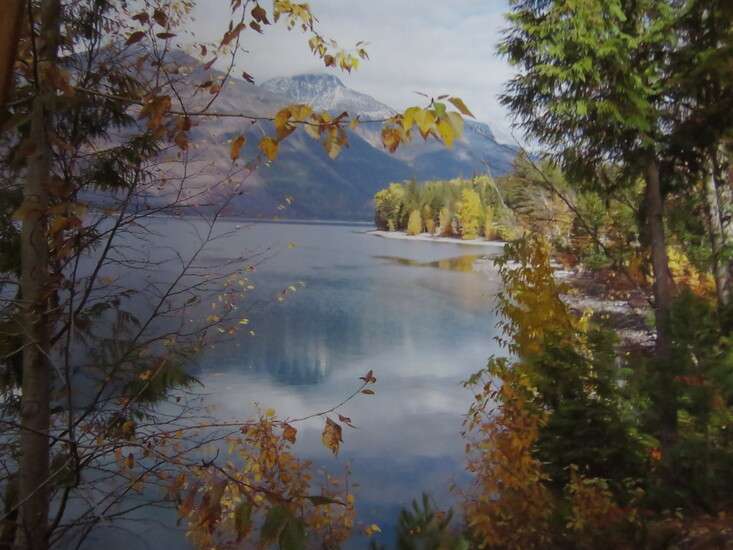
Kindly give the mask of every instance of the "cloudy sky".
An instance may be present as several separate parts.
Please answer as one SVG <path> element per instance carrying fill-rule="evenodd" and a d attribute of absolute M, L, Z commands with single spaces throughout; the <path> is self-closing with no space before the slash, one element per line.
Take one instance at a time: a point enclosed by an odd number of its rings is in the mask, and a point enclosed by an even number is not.
<path fill-rule="evenodd" d="M 462 97 L 480 121 L 489 123 L 501 141 L 511 141 L 508 117 L 496 98 L 504 83 L 511 74 L 511 68 L 495 54 L 495 45 L 505 24 L 502 15 L 507 8 L 507 0 L 310 0 L 311 9 L 318 19 L 322 34 L 335 39 L 343 46 L 350 46 L 360 40 L 367 41 L 370 59 L 352 74 L 337 73 L 344 83 L 398 109 L 421 103 L 422 98 L 413 92 L 418 91 L 434 96 L 449 93 Z M 267 28 L 262 36 L 248 29 L 242 34 L 243 45 L 250 53 L 240 56 L 240 70 L 246 70 L 260 82 L 272 77 L 325 71 L 322 63 L 310 53 L 305 35 L 299 31 L 288 32 L 281 24 Z M 229 2 L 225 0 L 202 0 L 196 9 L 193 29 L 198 40 L 215 40 L 228 25 Z"/>

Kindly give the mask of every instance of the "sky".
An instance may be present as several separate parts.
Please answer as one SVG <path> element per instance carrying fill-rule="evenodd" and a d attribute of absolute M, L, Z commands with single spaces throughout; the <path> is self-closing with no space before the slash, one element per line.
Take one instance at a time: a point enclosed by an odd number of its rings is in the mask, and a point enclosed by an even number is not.
<path fill-rule="evenodd" d="M 318 17 L 321 34 L 338 41 L 340 46 L 353 46 L 358 40 L 366 41 L 370 58 L 351 74 L 324 68 L 322 61 L 310 54 L 306 35 L 298 30 L 288 32 L 282 23 L 265 28 L 262 36 L 249 29 L 242 33 L 243 46 L 248 52 L 239 56 L 238 71 L 246 70 L 259 82 L 275 77 L 332 71 L 349 87 L 368 94 L 396 109 L 422 104 L 425 100 L 414 92 L 419 91 L 434 97 L 446 93 L 461 97 L 480 121 L 489 123 L 500 141 L 512 142 L 509 117 L 496 98 L 513 70 L 494 51 L 505 23 L 502 15 L 507 9 L 507 0 L 310 0 L 311 11 Z M 197 40 L 214 41 L 225 31 L 229 21 L 229 0 L 198 0 L 192 30 Z M 270 2 L 263 2 L 263 7 L 270 8 Z"/>

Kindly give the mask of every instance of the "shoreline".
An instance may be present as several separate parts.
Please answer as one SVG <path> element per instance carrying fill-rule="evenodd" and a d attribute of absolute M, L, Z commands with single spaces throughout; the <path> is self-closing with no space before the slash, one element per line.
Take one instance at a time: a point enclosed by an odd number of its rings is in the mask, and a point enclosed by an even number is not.
<path fill-rule="evenodd" d="M 507 244 L 503 241 L 489 241 L 482 239 L 465 240 L 452 237 L 445 237 L 435 236 L 428 233 L 422 233 L 418 235 L 408 235 L 404 232 L 400 231 L 393 231 L 373 230 L 366 232 L 369 235 L 390 239 L 417 241 L 425 242 L 455 244 L 462 245 L 488 247 L 493 248 L 502 248 Z"/>

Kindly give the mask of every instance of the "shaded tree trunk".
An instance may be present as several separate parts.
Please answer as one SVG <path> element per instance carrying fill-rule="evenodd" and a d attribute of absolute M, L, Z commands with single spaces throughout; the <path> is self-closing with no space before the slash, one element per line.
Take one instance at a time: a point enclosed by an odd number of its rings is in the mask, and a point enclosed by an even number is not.
<path fill-rule="evenodd" d="M 674 285 L 669 267 L 664 224 L 664 206 L 661 191 L 659 168 L 656 159 L 650 158 L 645 168 L 647 219 L 654 276 L 654 298 L 656 341 L 655 356 L 664 372 L 664 363 L 670 360 L 671 353 L 671 344 L 669 336 L 669 321 L 674 289 Z M 662 405 L 661 418 L 661 438 L 663 446 L 667 446 L 676 438 L 677 426 L 677 410 L 672 377 L 663 376 L 665 388 L 659 388 L 667 397 Z"/>
<path fill-rule="evenodd" d="M 18 500 L 18 480 L 16 474 L 11 474 L 6 481 L 3 513 L 5 516 L 0 525 L 0 550 L 12 550 L 15 544 L 18 512 L 17 508 Z"/>
<path fill-rule="evenodd" d="M 3 0 L 0 4 L 0 107 L 9 99 L 13 80 L 13 69 L 17 52 L 17 48 L 23 17 L 25 2 L 22 0 Z"/>
<path fill-rule="evenodd" d="M 51 119 L 47 106 L 55 91 L 43 78 L 46 68 L 56 62 L 59 32 L 60 0 L 46 0 L 42 5 L 37 65 L 37 73 L 40 77 L 32 107 L 30 137 L 34 149 L 28 160 L 23 192 L 21 246 L 21 265 L 22 313 L 24 338 L 21 423 L 21 454 L 19 467 L 20 545 L 31 550 L 43 550 L 48 547 L 48 522 L 50 487 L 52 481 L 49 466 L 50 395 L 51 381 L 48 358 L 48 333 L 49 257 L 47 227 L 48 190 L 51 171 L 51 151 L 47 133 Z"/>

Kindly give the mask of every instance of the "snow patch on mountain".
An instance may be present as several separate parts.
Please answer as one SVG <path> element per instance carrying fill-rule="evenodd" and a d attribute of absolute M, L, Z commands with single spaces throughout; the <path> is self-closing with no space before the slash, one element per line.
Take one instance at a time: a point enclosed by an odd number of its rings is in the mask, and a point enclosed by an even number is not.
<path fill-rule="evenodd" d="M 345 111 L 366 119 L 380 119 L 387 118 L 396 114 L 395 110 L 366 94 L 360 93 L 345 86 L 337 76 L 326 74 L 304 74 L 291 77 L 275 78 L 261 84 L 262 88 L 278 95 L 288 97 L 292 102 L 309 104 L 316 110 L 334 112 L 338 114 Z"/>

